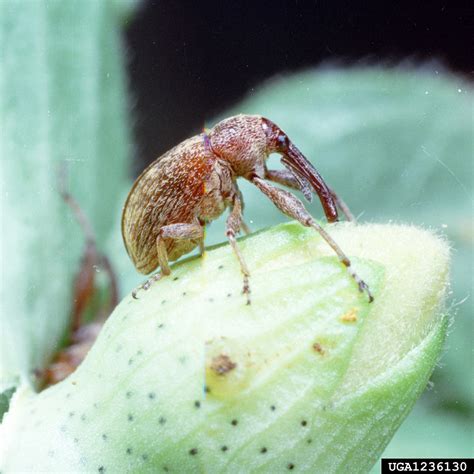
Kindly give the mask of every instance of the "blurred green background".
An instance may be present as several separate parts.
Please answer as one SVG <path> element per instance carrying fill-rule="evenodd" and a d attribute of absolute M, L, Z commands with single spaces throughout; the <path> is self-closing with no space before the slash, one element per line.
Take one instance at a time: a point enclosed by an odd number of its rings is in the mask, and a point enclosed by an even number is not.
<path fill-rule="evenodd" d="M 8 390 L 22 382 L 34 383 L 34 369 L 42 369 L 61 344 L 68 325 L 73 274 L 77 271 L 84 243 L 80 229 L 58 194 L 57 171 L 59 164 L 68 162 L 71 189 L 92 221 L 100 246 L 114 262 L 123 295 L 141 281 L 124 251 L 119 226 L 120 212 L 131 182 L 133 98 L 128 100 L 121 27 L 131 12 L 129 1 L 94 2 L 2 2 L 0 20 L 0 118 L 2 125 L 0 140 L 2 197 L 0 202 L 2 239 L 0 390 Z M 280 76 L 257 87 L 247 98 L 210 120 L 206 126 L 234 113 L 258 113 L 266 116 L 282 127 L 327 180 L 342 195 L 361 222 L 400 222 L 429 227 L 449 239 L 453 250 L 452 287 L 447 305 L 452 321 L 445 353 L 432 378 L 432 383 L 384 453 L 391 457 L 473 456 L 474 386 L 472 296 L 473 272 L 473 89 L 465 80 L 436 65 L 424 66 L 407 65 L 398 67 L 357 67 L 317 68 Z M 246 202 L 246 220 L 254 230 L 286 220 L 284 216 L 246 182 L 241 186 Z M 207 244 L 225 240 L 222 219 L 209 226 Z M 323 215 L 316 202 L 309 207 L 315 216 Z M 270 157 L 270 166 L 279 167 L 278 158 Z"/>

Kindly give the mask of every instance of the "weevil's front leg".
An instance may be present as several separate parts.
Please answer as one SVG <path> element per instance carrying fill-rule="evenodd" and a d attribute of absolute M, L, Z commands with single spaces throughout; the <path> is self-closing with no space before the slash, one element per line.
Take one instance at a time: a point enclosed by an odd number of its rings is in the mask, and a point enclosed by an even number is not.
<path fill-rule="evenodd" d="M 184 240 L 199 240 L 201 248 L 204 235 L 204 228 L 198 223 L 189 224 L 185 223 L 179 223 L 175 224 L 171 224 L 161 227 L 156 242 L 158 264 L 161 270 L 153 275 L 138 288 L 132 292 L 132 297 L 137 299 L 137 292 L 141 289 L 148 290 L 154 282 L 171 273 L 166 246 L 165 239 L 172 239 L 177 241 Z"/>
<path fill-rule="evenodd" d="M 276 206 L 285 214 L 295 219 L 305 226 L 314 228 L 326 241 L 338 256 L 340 261 L 344 264 L 352 277 L 358 285 L 360 292 L 365 291 L 369 299 L 369 303 L 373 301 L 373 297 L 368 286 L 352 269 L 350 260 L 332 238 L 313 218 L 308 212 L 301 201 L 289 192 L 275 187 L 269 184 L 260 178 L 254 177 L 252 181 L 263 193 L 269 197 Z"/>
<path fill-rule="evenodd" d="M 286 170 L 268 170 L 268 168 L 265 172 L 265 179 L 282 185 L 293 189 L 300 190 L 300 185 L 298 181 L 294 175 L 290 171 Z"/>
<path fill-rule="evenodd" d="M 266 170 L 265 177 L 268 180 L 296 190 L 301 190 L 301 186 L 296 178 L 290 171 L 286 170 Z M 345 202 L 330 188 L 329 189 L 338 207 L 342 212 L 345 216 L 348 221 L 355 222 L 356 219 Z"/>
<path fill-rule="evenodd" d="M 250 294 L 249 279 L 250 273 L 236 241 L 236 235 L 239 231 L 242 225 L 242 203 L 237 193 L 233 200 L 232 209 L 227 219 L 226 226 L 226 234 L 231 246 L 239 261 L 241 271 L 244 279 L 243 292 L 247 297 L 247 304 L 250 305 Z"/>
<path fill-rule="evenodd" d="M 352 222 L 356 222 L 356 218 L 350 210 L 348 206 L 342 198 L 338 195 L 336 193 L 332 188 L 329 188 L 330 192 L 334 199 L 338 208 L 340 209 L 348 221 Z"/>

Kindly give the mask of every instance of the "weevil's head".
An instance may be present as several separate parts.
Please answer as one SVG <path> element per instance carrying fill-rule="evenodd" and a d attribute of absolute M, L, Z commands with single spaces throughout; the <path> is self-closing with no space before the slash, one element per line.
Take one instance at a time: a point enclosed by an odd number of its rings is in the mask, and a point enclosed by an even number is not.
<path fill-rule="evenodd" d="M 262 117 L 255 115 L 237 115 L 226 119 L 215 125 L 209 132 L 209 142 L 213 152 L 220 158 L 225 161 L 230 165 L 236 176 L 240 177 L 249 178 L 254 175 L 263 176 L 265 167 L 265 161 L 268 156 L 267 145 L 267 138 L 262 126 Z"/>
<path fill-rule="evenodd" d="M 311 189 L 318 194 L 328 221 L 333 222 L 338 220 L 337 208 L 330 190 L 318 172 L 280 128 L 270 120 L 258 115 L 237 115 L 219 122 L 209 133 L 209 144 L 214 154 L 229 164 L 237 177 L 243 177 L 251 180 L 253 176 L 265 177 L 265 161 L 271 153 L 280 153 L 282 163 L 295 177 L 306 197 L 311 196 Z"/>

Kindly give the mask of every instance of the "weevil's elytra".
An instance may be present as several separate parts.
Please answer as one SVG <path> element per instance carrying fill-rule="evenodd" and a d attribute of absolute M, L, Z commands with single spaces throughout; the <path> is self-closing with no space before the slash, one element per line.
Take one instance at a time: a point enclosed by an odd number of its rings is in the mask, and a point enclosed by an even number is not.
<path fill-rule="evenodd" d="M 302 202 L 289 192 L 274 186 L 271 182 L 302 191 L 307 200 L 312 200 L 312 192 L 317 193 L 329 223 L 338 221 L 338 207 L 350 221 L 353 217 L 345 203 L 327 185 L 317 171 L 277 125 L 262 116 L 254 115 L 239 115 L 222 120 L 211 129 L 180 143 L 149 165 L 136 180 L 126 200 L 122 217 L 122 234 L 127 251 L 138 271 L 147 275 L 159 267 L 160 271 L 143 284 L 141 289 L 148 289 L 153 282 L 170 273 L 169 262 L 175 260 L 199 246 L 202 252 L 204 245 L 204 226 L 221 215 L 227 208 L 231 209 L 226 224 L 226 234 L 240 265 L 244 281 L 243 290 L 250 304 L 249 270 L 236 241 L 236 235 L 242 230 L 247 230 L 243 218 L 243 199 L 237 184 L 237 178 L 244 178 L 251 182 L 267 196 L 283 213 L 308 227 L 313 227 L 329 244 L 357 283 L 360 290 L 368 295 L 370 302 L 373 298 L 367 285 L 353 270 L 349 259 L 325 230 L 321 228 L 305 208 Z M 271 153 L 279 153 L 286 170 L 268 170 L 265 161 Z"/>

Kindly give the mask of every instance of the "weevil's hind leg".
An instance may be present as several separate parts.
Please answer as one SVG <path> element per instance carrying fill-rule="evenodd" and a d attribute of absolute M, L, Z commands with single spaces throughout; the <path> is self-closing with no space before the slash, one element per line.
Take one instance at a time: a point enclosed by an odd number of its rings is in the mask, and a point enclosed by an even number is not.
<path fill-rule="evenodd" d="M 350 210 L 348 206 L 343 199 L 339 196 L 330 188 L 330 192 L 332 196 L 335 201 L 337 206 L 342 212 L 348 221 L 352 222 L 356 222 L 356 218 L 355 217 Z"/>
<path fill-rule="evenodd" d="M 295 219 L 305 226 L 314 228 L 326 241 L 338 256 L 340 261 L 345 265 L 352 278 L 357 282 L 360 292 L 365 292 L 369 298 L 369 302 L 373 302 L 373 297 L 368 286 L 353 270 L 349 259 L 338 245 L 332 238 L 312 217 L 307 211 L 301 201 L 290 193 L 284 190 L 274 187 L 258 177 L 254 177 L 252 181 L 283 213 Z"/>
<path fill-rule="evenodd" d="M 247 305 L 251 304 L 249 280 L 250 273 L 236 240 L 236 235 L 242 226 L 242 206 L 240 198 L 237 194 L 234 198 L 231 211 L 227 219 L 226 226 L 226 235 L 233 250 L 238 259 L 243 277 L 243 294 L 245 294 L 247 299 Z"/>
<path fill-rule="evenodd" d="M 140 289 L 147 291 L 151 287 L 153 283 L 160 280 L 164 276 L 171 274 L 166 246 L 165 239 L 170 239 L 178 241 L 187 240 L 200 240 L 200 247 L 204 237 L 204 231 L 203 226 L 198 223 L 186 224 L 188 223 L 178 223 L 164 226 L 160 229 L 156 242 L 158 264 L 161 270 L 153 275 L 138 288 L 132 292 L 132 297 L 138 300 L 137 294 Z"/>

